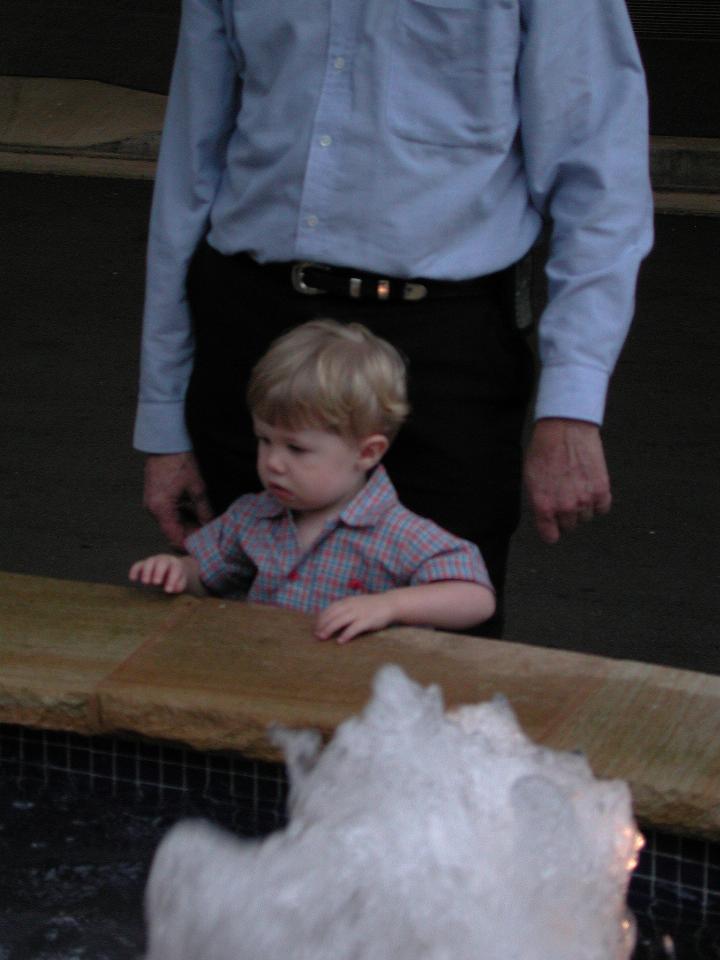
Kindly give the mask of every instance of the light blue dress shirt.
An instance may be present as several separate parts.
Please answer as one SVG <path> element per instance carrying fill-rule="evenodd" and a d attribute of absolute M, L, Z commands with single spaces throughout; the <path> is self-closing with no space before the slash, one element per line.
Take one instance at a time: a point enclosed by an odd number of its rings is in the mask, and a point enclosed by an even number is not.
<path fill-rule="evenodd" d="M 538 328 L 541 369 L 536 416 L 565 416 L 601 423 L 608 381 L 631 321 L 638 265 L 652 244 L 652 198 L 648 173 L 647 101 L 643 71 L 623 0 L 185 0 L 160 155 L 151 217 L 140 395 L 134 444 L 147 452 L 177 452 L 191 447 L 184 425 L 183 401 L 192 364 L 193 338 L 183 286 L 189 259 L 203 234 L 220 253 L 248 251 L 259 261 L 309 260 L 350 266 L 395 276 L 464 279 L 495 271 L 520 259 L 536 240 L 544 218 L 552 222 L 548 304 Z"/>

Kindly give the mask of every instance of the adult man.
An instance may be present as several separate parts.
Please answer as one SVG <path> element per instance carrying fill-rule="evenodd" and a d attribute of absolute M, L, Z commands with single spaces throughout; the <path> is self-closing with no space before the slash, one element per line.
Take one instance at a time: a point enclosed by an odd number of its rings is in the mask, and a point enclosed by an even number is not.
<path fill-rule="evenodd" d="M 651 197 L 648 179 L 645 85 L 623 0 L 319 0 L 298 7 L 286 0 L 185 0 L 152 214 L 140 401 L 134 444 L 148 453 L 145 502 L 176 546 L 183 540 L 182 503 L 202 522 L 252 483 L 252 438 L 233 448 L 239 422 L 222 411 L 239 407 L 248 370 L 272 338 L 288 326 L 320 314 L 361 321 L 397 345 L 408 357 L 413 416 L 387 464 L 407 505 L 479 544 L 497 587 L 502 588 L 509 537 L 517 522 L 520 477 L 519 436 L 532 381 L 527 346 L 512 322 L 512 268 L 531 248 L 546 217 L 552 222 L 548 304 L 539 323 L 540 375 L 534 431 L 525 460 L 526 482 L 539 533 L 547 541 L 610 507 L 610 491 L 599 432 L 607 384 L 631 317 L 637 266 L 651 244 Z"/>

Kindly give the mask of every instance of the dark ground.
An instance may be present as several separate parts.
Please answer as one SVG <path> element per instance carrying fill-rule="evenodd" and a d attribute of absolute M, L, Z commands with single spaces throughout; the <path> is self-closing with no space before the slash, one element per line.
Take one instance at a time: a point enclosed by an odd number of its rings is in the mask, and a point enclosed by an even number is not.
<path fill-rule="evenodd" d="M 180 794 L 174 799 L 157 796 L 89 794 L 71 783 L 14 782 L 0 777 L 0 939 L 1 960 L 138 960 L 144 948 L 143 894 L 153 854 L 166 832 L 179 820 L 201 817 L 245 837 L 261 836 L 271 830 L 242 829 L 242 808 L 237 803 L 230 807 L 202 797 Z"/>
<path fill-rule="evenodd" d="M 636 321 L 614 379 L 604 433 L 616 500 L 611 515 L 580 529 L 553 548 L 540 544 L 527 518 L 517 537 L 510 570 L 507 639 L 720 673 L 720 516 L 718 505 L 720 466 L 720 334 L 716 264 L 720 243 L 720 219 L 659 217 L 657 245 L 642 269 Z M 0 569 L 67 578 L 123 583 L 129 563 L 162 543 L 140 506 L 142 458 L 130 449 L 136 385 L 144 251 L 150 187 L 147 182 L 5 174 L 0 177 L 6 241 L 0 252 L 4 373 L 0 390 L 0 430 L 5 466 L 0 494 Z"/>

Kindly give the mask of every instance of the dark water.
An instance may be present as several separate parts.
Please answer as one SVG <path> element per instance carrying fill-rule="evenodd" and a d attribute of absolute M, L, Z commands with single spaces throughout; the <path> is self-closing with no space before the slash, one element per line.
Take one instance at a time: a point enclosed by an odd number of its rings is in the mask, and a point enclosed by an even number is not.
<path fill-rule="evenodd" d="M 154 849 L 170 826 L 185 817 L 204 817 L 246 836 L 263 836 L 282 825 L 282 811 L 252 809 L 178 792 L 176 798 L 150 791 L 120 796 L 86 796 L 70 783 L 57 785 L 0 778 L 0 960 L 140 960 L 144 949 L 143 892 Z M 720 960 L 720 931 L 689 923 L 679 926 L 661 918 L 652 919 L 650 905 L 640 903 L 638 944 L 633 960 Z"/>
<path fill-rule="evenodd" d="M 142 896 L 153 852 L 166 831 L 179 819 L 202 816 L 246 836 L 264 835 L 280 825 L 281 814 L 271 811 L 263 813 L 180 793 L 172 800 L 153 791 L 130 796 L 84 796 L 70 785 L 54 786 L 0 779 L 0 960 L 138 960 L 144 948 Z"/>

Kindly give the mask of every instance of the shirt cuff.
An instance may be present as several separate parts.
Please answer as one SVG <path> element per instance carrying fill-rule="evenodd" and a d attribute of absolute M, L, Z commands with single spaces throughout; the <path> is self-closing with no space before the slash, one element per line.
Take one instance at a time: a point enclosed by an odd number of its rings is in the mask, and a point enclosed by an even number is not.
<path fill-rule="evenodd" d="M 185 425 L 184 401 L 161 403 L 140 401 L 138 405 L 134 431 L 133 446 L 139 451 L 159 454 L 184 452 L 192 449 L 192 443 Z"/>
<path fill-rule="evenodd" d="M 598 424 L 602 424 L 610 374 L 595 367 L 575 365 L 549 365 L 541 370 L 535 407 L 535 419 L 550 418 L 563 418 L 581 420 Z"/>

